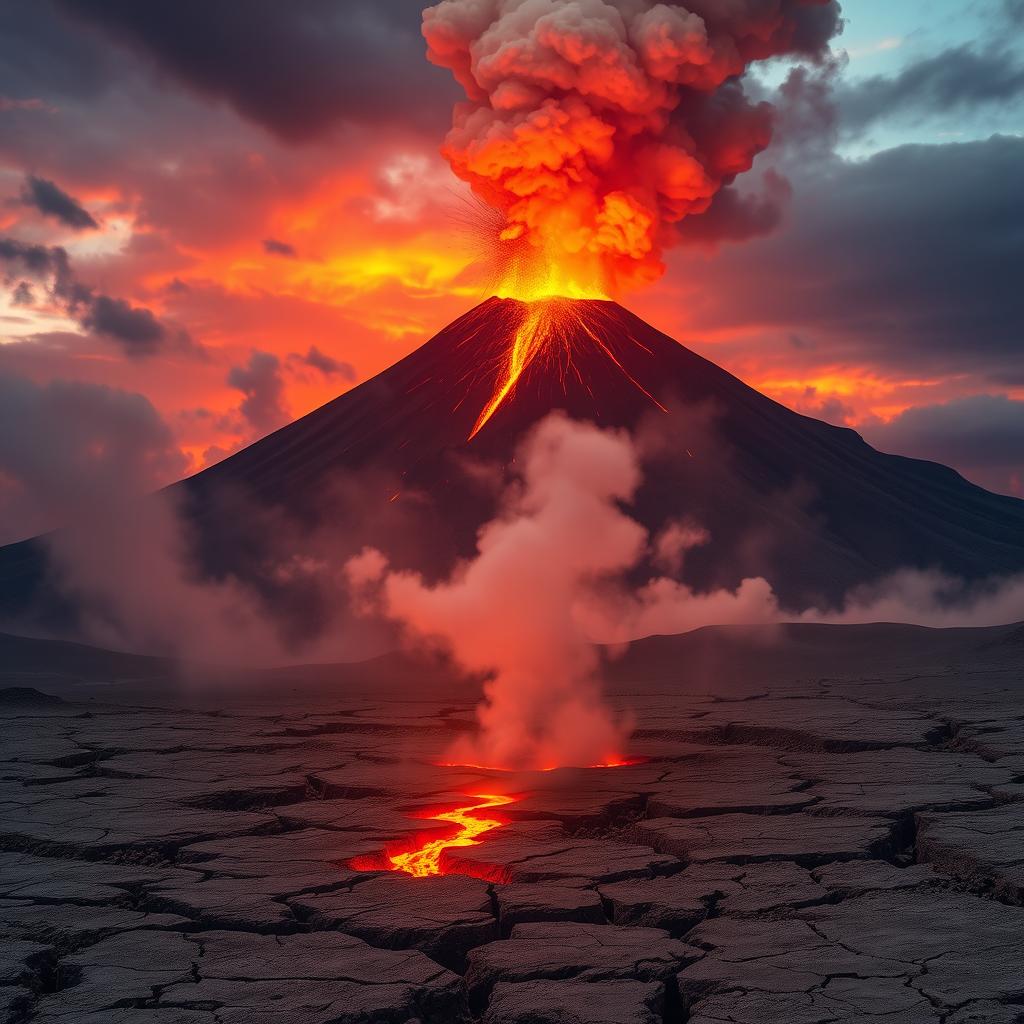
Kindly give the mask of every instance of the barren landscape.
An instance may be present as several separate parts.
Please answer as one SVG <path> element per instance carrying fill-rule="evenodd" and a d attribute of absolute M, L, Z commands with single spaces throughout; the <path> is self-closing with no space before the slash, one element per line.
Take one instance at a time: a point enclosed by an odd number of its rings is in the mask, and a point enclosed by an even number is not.
<path fill-rule="evenodd" d="M 775 640 L 741 641 L 731 632 L 638 644 L 612 681 L 615 701 L 638 715 L 629 765 L 515 774 L 438 765 L 453 736 L 473 728 L 472 697 L 418 693 L 372 699 L 309 687 L 216 699 L 167 690 L 147 699 L 124 682 L 105 687 L 27 666 L 4 677 L 11 684 L 0 696 L 5 716 L 0 880 L 3 998 L 11 1022 L 210 1024 L 237 1022 L 574 1022 L 578 1024 L 884 1021 L 1010 1024 L 1024 1016 L 1024 802 L 1024 635 L 1019 627 L 935 632 L 904 627 L 805 628 Z M 355 869 L 458 829 L 423 816 L 481 802 L 479 794 L 509 794 L 499 825 L 470 846 L 442 851 L 438 876 Z M 700 643 L 703 676 L 719 673 L 720 695 L 693 680 Z M 860 651 L 885 667 L 869 676 L 843 650 Z M 851 662 L 849 674 L 823 676 L 817 661 Z"/>

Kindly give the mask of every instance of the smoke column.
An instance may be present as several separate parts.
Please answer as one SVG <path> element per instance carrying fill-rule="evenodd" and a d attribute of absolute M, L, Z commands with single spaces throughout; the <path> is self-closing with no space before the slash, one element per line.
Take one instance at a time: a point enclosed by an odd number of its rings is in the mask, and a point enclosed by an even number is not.
<path fill-rule="evenodd" d="M 686 5 L 645 0 L 445 0 L 424 11 L 423 32 L 431 61 L 450 70 L 466 92 L 467 101 L 458 105 L 443 150 L 455 173 L 501 215 L 498 262 L 507 267 L 515 297 L 595 297 L 656 278 L 662 272 L 661 253 L 674 239 L 674 226 L 687 217 L 706 212 L 721 189 L 747 170 L 772 139 L 773 108 L 745 96 L 741 78 L 752 63 L 780 56 L 822 57 L 840 24 L 836 0 L 687 0 Z"/>
<path fill-rule="evenodd" d="M 651 581 L 652 590 L 635 595 L 622 582 L 623 574 L 641 562 L 650 549 L 647 530 L 623 511 L 620 504 L 631 500 L 642 479 L 639 457 L 628 435 L 551 414 L 526 438 L 516 460 L 523 477 L 507 489 L 501 514 L 481 529 L 476 558 L 461 566 L 449 580 L 433 586 L 417 574 L 389 571 L 385 556 L 368 548 L 346 565 L 349 582 L 369 612 L 377 608 L 404 625 L 414 638 L 439 640 L 465 670 L 490 676 L 477 712 L 480 728 L 477 739 L 463 742 L 450 753 L 453 761 L 515 769 L 613 763 L 622 757 L 632 723 L 615 717 L 602 700 L 596 676 L 601 657 L 595 641 L 633 639 L 620 631 L 666 621 L 701 623 L 711 614 L 717 622 L 773 620 L 778 611 L 767 583 L 704 595 L 667 581 Z"/>

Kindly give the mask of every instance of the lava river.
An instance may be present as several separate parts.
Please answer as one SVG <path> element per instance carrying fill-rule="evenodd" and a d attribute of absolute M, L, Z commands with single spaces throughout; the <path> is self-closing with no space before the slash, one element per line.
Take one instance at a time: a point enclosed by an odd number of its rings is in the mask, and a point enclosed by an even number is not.
<path fill-rule="evenodd" d="M 429 819 L 457 825 L 459 830 L 455 835 L 427 841 L 423 846 L 405 853 L 391 855 L 387 857 L 392 870 L 405 872 L 416 877 L 426 877 L 445 873 L 441 863 L 442 854 L 447 850 L 479 844 L 479 837 L 507 823 L 503 820 L 481 816 L 476 813 L 515 802 L 519 797 L 506 795 L 478 794 L 472 797 L 476 802 L 464 807 L 429 815 Z"/>

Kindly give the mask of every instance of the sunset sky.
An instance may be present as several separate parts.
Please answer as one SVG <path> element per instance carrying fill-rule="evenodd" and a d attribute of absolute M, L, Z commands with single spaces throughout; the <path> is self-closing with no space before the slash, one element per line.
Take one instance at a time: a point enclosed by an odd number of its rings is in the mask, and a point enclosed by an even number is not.
<path fill-rule="evenodd" d="M 0 543 L 55 525 L 89 477 L 130 494 L 196 471 L 378 373 L 484 297 L 483 285 L 469 270 L 475 251 L 463 186 L 438 153 L 459 91 L 446 71 L 427 63 L 416 0 L 323 0 L 153 4 L 121 0 L 34 0 L 0 7 Z M 778 107 L 777 139 L 737 186 L 741 194 L 770 196 L 781 211 L 744 239 L 711 242 L 697 225 L 669 255 L 662 280 L 622 300 L 651 323 L 793 409 L 856 429 L 882 450 L 945 461 L 984 486 L 1024 496 L 1024 266 L 1024 2 L 1017 0 L 843 0 L 844 31 L 834 44 L 835 62 L 793 76 L 788 61 L 761 66 L 753 87 Z"/>

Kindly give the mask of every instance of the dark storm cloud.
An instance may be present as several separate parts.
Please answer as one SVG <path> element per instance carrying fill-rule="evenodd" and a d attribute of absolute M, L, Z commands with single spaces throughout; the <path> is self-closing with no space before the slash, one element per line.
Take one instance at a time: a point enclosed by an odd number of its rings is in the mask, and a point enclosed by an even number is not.
<path fill-rule="evenodd" d="M 205 0 L 178 0 L 174 3 L 139 3 L 134 0 L 57 0 L 60 8 L 153 59 L 158 65 L 197 92 L 230 103 L 239 113 L 290 141 L 309 140 L 341 121 L 374 124 L 386 121 L 436 120 L 440 129 L 447 121 L 454 90 L 445 74 L 426 62 L 419 27 L 423 3 L 418 0 L 306 0 L 282 4 L 281 0 L 248 0 L 244 3 L 210 3 Z"/>
<path fill-rule="evenodd" d="M 903 114 L 939 114 L 989 103 L 1011 103 L 1024 96 L 1024 65 L 1018 55 L 1010 50 L 993 46 L 979 52 L 967 44 L 914 63 L 894 77 L 877 76 L 839 90 L 836 96 L 844 129 L 857 131 L 880 119 Z"/>
<path fill-rule="evenodd" d="M 769 170 L 763 177 L 760 191 L 745 194 L 732 187 L 726 187 L 717 194 L 706 212 L 698 216 L 687 217 L 676 226 L 675 234 L 681 243 L 715 246 L 723 242 L 740 242 L 772 234 L 783 220 L 785 208 L 793 193 L 789 181 L 776 172 Z"/>
<path fill-rule="evenodd" d="M 268 254 L 294 258 L 297 254 L 295 248 L 288 243 L 272 238 L 263 239 L 263 245 L 264 251 Z"/>
<path fill-rule="evenodd" d="M 951 462 L 970 478 L 994 489 L 1012 491 L 1024 481 L 1024 402 L 997 395 L 977 395 L 940 404 L 909 409 L 888 423 L 864 428 L 864 433 L 871 443 L 883 450 L 939 462 Z"/>
<path fill-rule="evenodd" d="M 257 350 L 252 352 L 248 365 L 233 367 L 228 374 L 227 384 L 243 393 L 244 397 L 239 410 L 258 434 L 266 434 L 287 423 L 290 418 L 284 404 L 285 388 L 279 359 L 273 354 Z"/>
<path fill-rule="evenodd" d="M 725 250 L 712 265 L 692 264 L 678 269 L 695 276 L 693 299 L 698 324 L 708 328 L 773 325 L 788 333 L 809 333 L 834 355 L 903 369 L 914 374 L 957 372 L 994 377 L 1020 361 L 1024 304 L 1020 275 L 1024 234 L 1024 138 L 996 136 L 986 141 L 940 146 L 904 146 L 855 163 L 834 159 L 794 170 L 796 202 L 784 228 L 770 238 Z"/>
<path fill-rule="evenodd" d="M 3 272 L 3 282 L 9 286 L 15 286 L 17 275 L 24 275 L 34 280 L 47 283 L 51 296 L 72 316 L 91 300 L 91 291 L 75 279 L 67 252 L 60 246 L 47 246 L 22 242 L 15 239 L 0 237 L 0 268 Z"/>
<path fill-rule="evenodd" d="M 64 191 L 52 181 L 32 175 L 27 175 L 21 197 L 21 202 L 36 209 L 43 214 L 54 218 L 66 226 L 79 230 L 99 227 L 98 223 L 79 201 Z"/>
<path fill-rule="evenodd" d="M 34 0 L 26 3 L 0 3 L 0 95 L 22 110 L 41 109 L 40 91 L 49 99 L 71 98 L 76 101 L 90 101 L 106 91 L 118 75 L 117 62 L 109 47 L 83 36 L 79 27 L 56 15 L 50 0 Z"/>
<path fill-rule="evenodd" d="M 132 306 L 123 300 L 97 294 L 93 299 L 88 313 L 82 320 L 83 327 L 120 342 L 133 354 L 151 354 L 159 349 L 166 336 L 166 330 L 149 309 Z"/>
<path fill-rule="evenodd" d="M 102 503 L 111 503 L 167 484 L 187 471 L 187 463 L 174 442 L 171 432 L 149 401 L 143 396 L 93 384 L 56 380 L 43 386 L 16 375 L 0 371 L 0 521 L 3 525 L 0 544 L 53 527 Z"/>
<path fill-rule="evenodd" d="M 122 299 L 95 292 L 76 278 L 67 253 L 62 247 L 35 245 L 8 238 L 0 238 L 0 281 L 11 289 L 14 299 L 22 305 L 32 297 L 25 277 L 44 285 L 52 302 L 64 313 L 77 321 L 84 329 L 109 339 L 120 345 L 126 354 L 133 357 L 153 355 L 170 343 L 180 348 L 190 348 L 194 346 L 187 332 L 179 328 L 172 328 L 162 322 L 147 308 L 133 306 Z"/>
<path fill-rule="evenodd" d="M 294 354 L 290 358 L 317 370 L 327 377 L 337 375 L 353 383 L 357 378 L 356 370 L 350 363 L 338 360 L 322 352 L 315 346 L 311 346 L 304 355 Z"/>

